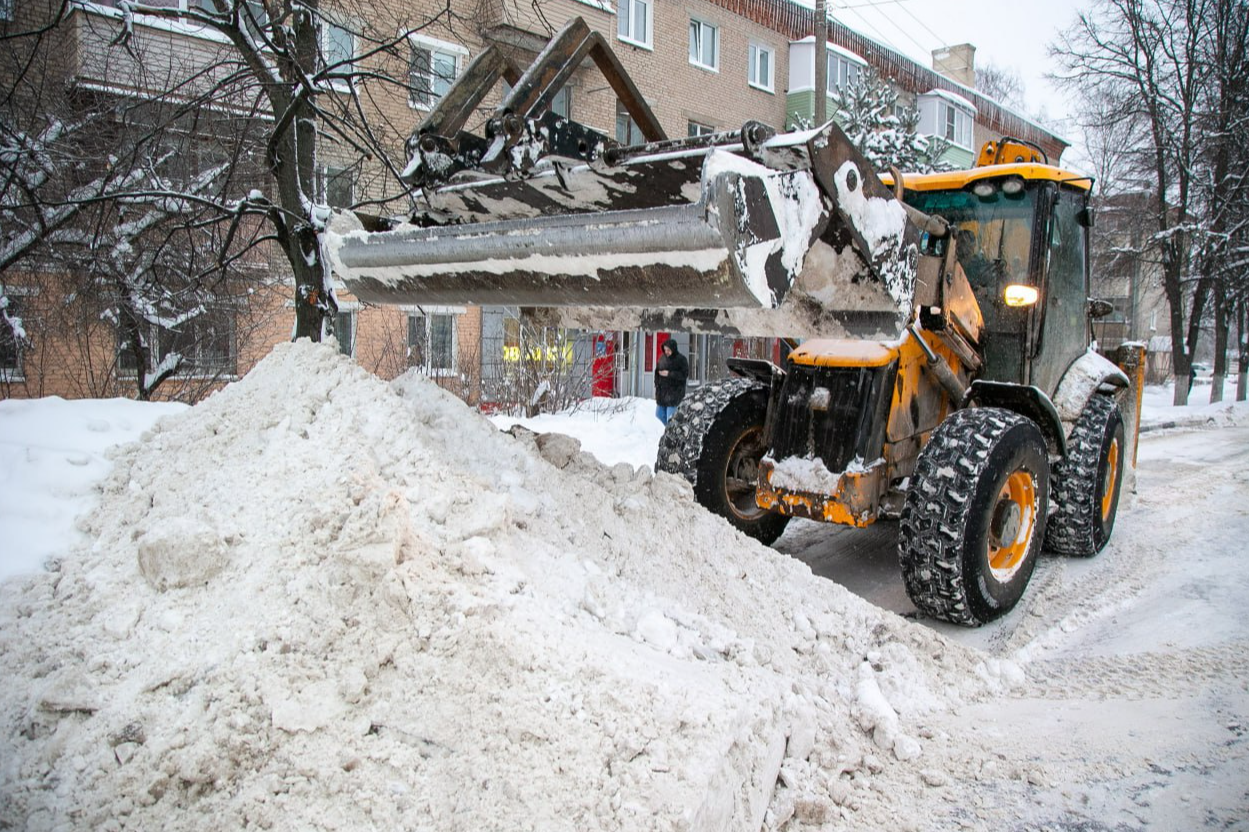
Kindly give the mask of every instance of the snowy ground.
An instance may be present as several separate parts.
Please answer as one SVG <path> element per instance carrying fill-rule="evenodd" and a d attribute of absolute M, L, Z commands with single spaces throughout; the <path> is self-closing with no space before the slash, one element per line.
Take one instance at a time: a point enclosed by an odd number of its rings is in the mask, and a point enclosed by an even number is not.
<path fill-rule="evenodd" d="M 794 522 L 772 552 L 737 536 L 693 504 L 679 480 L 646 472 L 661 431 L 650 401 L 629 400 L 524 422 L 533 432 L 571 434 L 582 444 L 515 430 L 511 435 L 416 379 L 384 385 L 330 351 L 299 345 L 279 349 L 242 382 L 194 409 L 123 402 L 0 401 L 0 676 L 0 829 L 203 829 L 209 812 L 221 828 L 330 829 L 807 829 L 1022 830 L 1249 829 L 1249 411 L 1244 404 L 1169 408 L 1169 391 L 1148 391 L 1136 492 L 1123 501 L 1113 543 L 1092 561 L 1045 557 L 1020 608 L 979 631 L 915 620 L 896 571 L 889 523 L 860 532 Z"/>

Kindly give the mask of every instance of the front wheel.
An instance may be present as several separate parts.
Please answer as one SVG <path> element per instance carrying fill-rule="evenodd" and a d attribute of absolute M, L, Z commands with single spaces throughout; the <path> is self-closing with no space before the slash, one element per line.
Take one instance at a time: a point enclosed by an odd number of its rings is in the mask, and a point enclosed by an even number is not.
<path fill-rule="evenodd" d="M 739 377 L 700 386 L 683 399 L 667 426 L 659 445 L 656 469 L 684 476 L 693 486 L 697 501 L 707 509 L 726 518 L 735 528 L 765 544 L 771 544 L 783 533 L 789 518 L 758 507 L 755 501 L 759 463 L 766 450 L 765 426 L 768 401 L 768 388 L 756 382 Z"/>
<path fill-rule="evenodd" d="M 1022 415 L 996 407 L 957 411 L 937 427 L 918 459 L 902 511 L 899 539 L 899 556 L 908 595 L 923 614 L 958 624 L 974 627 L 1004 615 L 1018 603 L 1032 575 L 1043 538 L 1049 491 L 1049 465 L 1045 440 L 1038 426 Z"/>
<path fill-rule="evenodd" d="M 1053 490 L 1056 511 L 1049 521 L 1045 541 L 1045 549 L 1061 554 L 1089 557 L 1101 551 L 1109 540 L 1116 516 L 1125 462 L 1125 434 L 1122 416 L 1113 399 L 1102 395 L 1094 395 L 1083 410 L 1069 437 L 1067 457 L 1055 465 Z"/>

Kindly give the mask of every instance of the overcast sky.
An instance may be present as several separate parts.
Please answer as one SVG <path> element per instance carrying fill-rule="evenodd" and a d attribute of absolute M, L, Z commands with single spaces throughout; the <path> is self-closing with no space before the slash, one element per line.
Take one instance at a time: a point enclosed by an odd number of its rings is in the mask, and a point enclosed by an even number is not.
<path fill-rule="evenodd" d="M 1030 116 L 1043 111 L 1062 136 L 1073 143 L 1079 138 L 1075 129 L 1065 121 L 1071 115 L 1064 97 L 1043 77 L 1053 64 L 1046 51 L 1060 29 L 1067 29 L 1075 20 L 1079 11 L 1091 7 L 1093 0 L 1046 0 L 1042 3 L 1024 3 L 1017 0 L 843 0 L 826 0 L 836 20 L 931 67 L 931 49 L 968 42 L 976 47 L 975 59 L 977 67 L 987 64 L 1018 71 L 1024 83 L 1027 101 L 1021 109 Z M 811 7 L 814 0 L 798 0 Z"/>

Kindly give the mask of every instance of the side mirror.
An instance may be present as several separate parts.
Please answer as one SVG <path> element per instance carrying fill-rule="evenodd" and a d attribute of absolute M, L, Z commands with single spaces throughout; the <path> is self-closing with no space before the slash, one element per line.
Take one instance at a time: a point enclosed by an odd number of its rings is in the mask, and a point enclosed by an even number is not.
<path fill-rule="evenodd" d="M 1096 320 L 1107 316 L 1113 313 L 1115 309 L 1114 305 L 1108 301 L 1091 297 L 1088 301 L 1088 316 L 1092 319 Z"/>
<path fill-rule="evenodd" d="M 1095 212 L 1092 207 L 1086 207 L 1077 212 L 1075 219 L 1078 225 L 1090 229 L 1094 227 Z"/>

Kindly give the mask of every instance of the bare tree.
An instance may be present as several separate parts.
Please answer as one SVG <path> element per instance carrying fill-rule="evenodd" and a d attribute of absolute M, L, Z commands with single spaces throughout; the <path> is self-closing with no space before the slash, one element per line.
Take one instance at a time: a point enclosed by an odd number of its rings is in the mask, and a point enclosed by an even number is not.
<path fill-rule="evenodd" d="M 1114 102 L 1119 112 L 1102 115 L 1139 126 L 1147 153 L 1139 171 L 1152 193 L 1152 234 L 1147 246 L 1157 251 L 1170 314 L 1176 404 L 1185 404 L 1192 381 L 1192 359 L 1211 288 L 1208 278 L 1190 278 L 1196 163 L 1199 151 L 1199 107 L 1203 90 L 1201 44 L 1206 32 L 1209 0 L 1101 0 L 1092 11 L 1081 14 L 1076 24 L 1062 34 L 1050 50 L 1066 70 L 1057 78 L 1066 86 L 1103 105 Z"/>
<path fill-rule="evenodd" d="M 30 358 L 38 336 L 44 361 L 55 354 L 82 370 L 86 395 L 117 395 L 116 378 L 133 379 L 136 397 L 149 399 L 166 379 L 182 374 L 179 396 L 197 388 L 200 394 L 235 370 L 233 362 L 205 362 L 205 346 L 215 341 L 229 359 L 237 340 L 222 341 L 222 324 L 206 324 L 213 308 L 231 307 L 230 317 L 246 322 L 251 316 L 242 312 L 248 296 L 238 288 L 258 235 L 260 214 L 247 200 L 230 199 L 230 193 L 253 188 L 258 167 L 246 161 L 257 150 L 254 115 L 220 108 L 212 98 L 188 99 L 169 89 L 167 71 L 146 82 L 152 96 L 121 96 L 68 85 L 56 49 L 43 42 L 42 30 L 9 38 L 13 47 L 0 62 L 0 160 L 5 162 L 0 187 L 0 285 L 10 297 L 22 291 L 22 303 L 39 314 L 8 334 L 21 360 Z M 6 384 L 24 383 L 28 394 L 41 394 L 41 374 L 7 372 Z M 61 355 L 63 342 L 77 342 L 77 357 Z M 100 363 L 111 369 L 105 377 L 95 375 Z"/>
<path fill-rule="evenodd" d="M 1203 219 L 1196 242 L 1196 270 L 1211 285 L 1214 332 L 1214 354 L 1211 402 L 1222 401 L 1230 333 L 1237 295 L 1244 296 L 1246 269 L 1241 258 L 1236 256 L 1235 248 L 1244 242 L 1249 221 L 1249 152 L 1245 148 L 1245 136 L 1249 134 L 1249 7 L 1236 0 L 1213 0 L 1208 10 L 1207 38 L 1203 39 L 1201 60 L 1208 72 L 1201 117 L 1202 152 L 1198 159 L 1198 191 Z"/>
<path fill-rule="evenodd" d="M 1025 98 L 1025 87 L 1021 76 L 1017 70 L 998 66 L 992 63 L 986 63 L 975 68 L 975 86 L 978 91 L 991 98 L 1008 106 L 1022 103 Z"/>

